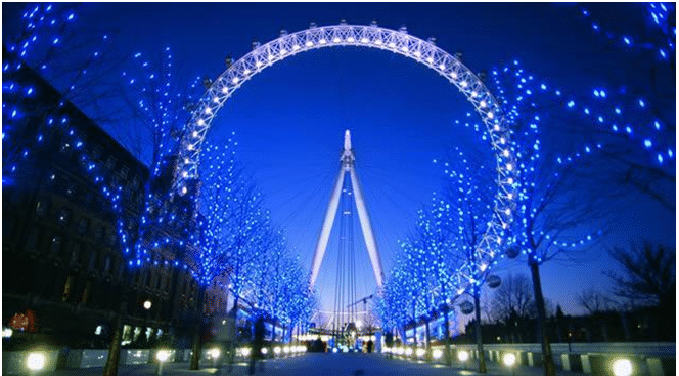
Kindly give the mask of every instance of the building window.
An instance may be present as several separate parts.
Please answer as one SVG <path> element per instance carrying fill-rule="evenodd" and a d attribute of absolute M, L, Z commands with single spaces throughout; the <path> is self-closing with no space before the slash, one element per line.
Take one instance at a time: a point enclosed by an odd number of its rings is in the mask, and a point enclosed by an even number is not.
<path fill-rule="evenodd" d="M 48 184 L 54 184 L 56 181 L 56 173 L 54 171 L 50 171 L 49 173 L 48 171 Z"/>
<path fill-rule="evenodd" d="M 76 190 L 75 185 L 71 184 L 68 184 L 65 189 L 65 193 L 68 198 L 73 198 L 76 194 Z"/>
<path fill-rule="evenodd" d="M 127 166 L 123 166 L 120 171 L 120 175 L 122 179 L 127 179 L 129 172 L 129 167 Z"/>
<path fill-rule="evenodd" d="M 55 254 L 59 254 L 61 250 L 61 237 L 57 235 L 56 235 L 52 237 L 51 248 L 51 253 L 57 255 Z"/>
<path fill-rule="evenodd" d="M 103 239 L 104 233 L 104 226 L 97 226 L 94 234 L 95 240 L 100 241 Z"/>
<path fill-rule="evenodd" d="M 64 283 L 62 288 L 61 297 L 62 301 L 67 301 L 70 296 L 73 282 L 73 275 L 68 275 Z"/>
<path fill-rule="evenodd" d="M 79 256 L 80 244 L 76 242 L 73 245 L 72 249 L 71 247 L 71 253 L 70 262 L 73 263 L 77 262 L 79 258 Z"/>
<path fill-rule="evenodd" d="M 47 199 L 41 199 L 37 202 L 36 207 L 36 215 L 40 217 L 42 217 L 46 214 L 48 210 L 49 202 Z"/>
<path fill-rule="evenodd" d="M 88 268 L 91 270 L 94 270 L 96 262 L 96 252 L 92 251 L 90 251 L 90 255 L 88 264 Z"/>
<path fill-rule="evenodd" d="M 93 160 L 97 160 L 101 155 L 102 148 L 98 145 L 94 145 L 92 148 L 91 153 L 91 157 Z"/>
<path fill-rule="evenodd" d="M 34 252 L 38 250 L 42 233 L 41 229 L 38 227 L 32 227 L 30 231 L 29 232 L 27 241 L 26 246 L 26 250 L 30 252 Z"/>
<path fill-rule="evenodd" d="M 68 224 L 70 220 L 71 216 L 71 210 L 65 207 L 61 209 L 60 210 L 57 217 L 57 221 L 60 226 L 64 226 Z"/>
<path fill-rule="evenodd" d="M 89 222 L 88 218 L 84 217 L 81 217 L 78 223 L 78 232 L 80 235 L 84 235 L 87 231 L 89 226 Z"/>
<path fill-rule="evenodd" d="M 107 158 L 106 163 L 106 167 L 111 170 L 113 170 L 114 169 L 117 162 L 117 158 L 112 155 L 111 155 Z"/>
<path fill-rule="evenodd" d="M 111 255 L 109 254 L 107 254 L 104 260 L 104 264 L 103 269 L 104 273 L 108 273 L 110 271 L 111 267 Z"/>
<path fill-rule="evenodd" d="M 108 243 L 109 247 L 113 247 L 112 248 L 116 246 L 118 238 L 116 233 L 114 232 L 115 233 L 111 233 L 108 238 Z"/>
<path fill-rule="evenodd" d="M 124 260 L 118 263 L 118 271 L 117 269 L 118 275 L 118 280 L 122 281 L 123 279 L 125 269 L 126 265 L 124 261 Z"/>
<path fill-rule="evenodd" d="M 87 303 L 88 300 L 90 295 L 92 286 L 92 282 L 91 280 L 87 280 L 81 296 L 81 302 L 83 303 Z"/>

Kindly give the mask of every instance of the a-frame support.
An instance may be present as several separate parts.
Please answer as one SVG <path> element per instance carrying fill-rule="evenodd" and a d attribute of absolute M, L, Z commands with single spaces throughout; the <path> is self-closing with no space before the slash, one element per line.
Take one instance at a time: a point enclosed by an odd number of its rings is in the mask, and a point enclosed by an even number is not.
<path fill-rule="evenodd" d="M 347 172 L 351 179 L 355 200 L 365 244 L 369 255 L 376 282 L 378 289 L 382 287 L 383 272 L 370 221 L 363 196 L 361 186 L 355 168 L 355 159 L 351 143 L 350 130 L 345 131 L 344 150 L 341 159 L 341 168 L 334 185 L 333 191 L 326 212 L 321 231 L 312 262 L 312 270 L 310 280 L 311 287 L 313 287 L 318 276 L 323 257 L 325 252 L 338 206 L 344 180 Z"/>

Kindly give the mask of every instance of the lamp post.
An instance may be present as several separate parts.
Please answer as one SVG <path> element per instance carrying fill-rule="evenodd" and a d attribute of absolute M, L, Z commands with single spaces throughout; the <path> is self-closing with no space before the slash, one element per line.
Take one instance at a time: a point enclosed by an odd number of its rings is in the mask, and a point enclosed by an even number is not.
<path fill-rule="evenodd" d="M 146 327 L 148 319 L 149 311 L 152 305 L 151 301 L 147 299 L 147 300 L 143 302 L 143 307 L 145 310 L 143 325 L 142 330 L 142 335 L 143 333 L 145 340 L 145 342 L 147 345 L 150 338 L 147 337 L 147 327 Z"/>

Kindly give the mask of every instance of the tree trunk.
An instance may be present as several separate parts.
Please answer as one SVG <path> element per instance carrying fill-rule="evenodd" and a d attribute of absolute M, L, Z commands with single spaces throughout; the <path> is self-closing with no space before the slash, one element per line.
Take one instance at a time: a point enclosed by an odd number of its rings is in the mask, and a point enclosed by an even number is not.
<path fill-rule="evenodd" d="M 477 341 L 477 346 L 479 354 L 479 373 L 487 373 L 487 367 L 485 359 L 485 355 L 483 345 L 482 333 L 481 328 L 481 321 L 480 298 L 480 287 L 474 284 L 473 289 L 475 308 L 476 319 L 475 326 Z"/>
<path fill-rule="evenodd" d="M 555 376 L 555 366 L 553 360 L 547 329 L 544 297 L 542 293 L 541 283 L 539 270 L 539 266 L 537 262 L 529 262 L 533 282 L 534 292 L 538 314 L 538 318 L 543 356 L 544 366 L 544 372 L 545 376 Z"/>
<path fill-rule="evenodd" d="M 103 371 L 103 376 L 117 376 L 120 358 L 120 354 L 122 345 L 122 338 L 124 330 L 124 323 L 127 312 L 128 292 L 128 286 L 131 284 L 128 276 L 130 272 L 124 260 L 122 266 L 124 269 L 121 281 L 121 295 L 119 311 L 115 320 L 115 327 L 111 329 L 113 330 L 106 362 Z"/>
<path fill-rule="evenodd" d="M 120 358 L 121 346 L 124 324 L 124 318 L 127 307 L 127 303 L 125 299 L 122 300 L 121 306 L 115 321 L 115 325 L 110 344 L 106 363 L 103 369 L 103 376 L 118 376 L 118 367 Z"/>
<path fill-rule="evenodd" d="M 624 331 L 625 341 L 629 341 L 631 337 L 630 332 L 629 325 L 626 317 L 625 308 L 622 308 L 619 312 L 620 317 L 622 326 Z"/>
<path fill-rule="evenodd" d="M 430 344 L 430 339 L 429 322 L 428 317 L 425 317 L 425 341 L 424 348 L 426 352 L 425 353 L 425 360 L 430 361 L 431 361 Z"/>
<path fill-rule="evenodd" d="M 447 304 L 444 310 L 445 329 L 444 334 L 445 332 L 445 354 L 446 364 L 449 366 L 453 365 L 452 364 L 450 346 L 450 342 L 449 319 L 449 310 Z"/>
<path fill-rule="evenodd" d="M 196 312 L 196 321 L 195 330 L 192 347 L 192 352 L 189 369 L 192 370 L 199 370 L 199 363 L 201 352 L 201 334 L 203 318 L 203 306 L 207 287 L 205 286 L 199 285 L 198 292 Z"/>

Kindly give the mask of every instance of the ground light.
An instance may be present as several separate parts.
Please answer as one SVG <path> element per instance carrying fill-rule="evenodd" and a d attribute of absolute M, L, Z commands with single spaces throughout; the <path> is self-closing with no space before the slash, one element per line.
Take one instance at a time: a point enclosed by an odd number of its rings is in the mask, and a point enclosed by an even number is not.
<path fill-rule="evenodd" d="M 503 362 L 505 366 L 511 369 L 512 373 L 513 375 L 514 373 L 514 369 L 513 367 L 516 361 L 516 356 L 512 353 L 507 353 L 503 355 Z"/>
<path fill-rule="evenodd" d="M 629 359 L 625 358 L 615 360 L 612 364 L 613 372 L 615 376 L 631 376 L 633 373 L 633 367 L 632 363 Z"/>
<path fill-rule="evenodd" d="M 515 355 L 511 353 L 506 353 L 508 354 L 504 354 L 503 358 L 503 362 L 505 366 L 509 367 L 513 367 L 513 366 L 515 363 L 516 359 Z"/>
<path fill-rule="evenodd" d="M 45 367 L 46 363 L 46 357 L 44 353 L 40 352 L 30 352 L 26 360 L 28 369 L 34 372 L 39 372 Z"/>
<path fill-rule="evenodd" d="M 209 352 L 210 355 L 213 360 L 213 364 L 216 368 L 217 362 L 221 354 L 220 349 L 218 348 L 212 348 Z"/>
<path fill-rule="evenodd" d="M 163 368 L 164 363 L 167 362 L 170 356 L 170 351 L 166 350 L 161 350 L 156 353 L 156 359 L 158 360 L 159 364 L 157 374 L 158 376 L 162 376 Z"/>
<path fill-rule="evenodd" d="M 281 348 L 279 347 L 275 347 L 274 350 L 274 352 L 276 356 L 280 355 L 281 351 Z"/>
<path fill-rule="evenodd" d="M 467 368 L 466 363 L 469 358 L 469 353 L 466 351 L 462 350 L 457 353 L 457 357 L 459 361 L 460 362 L 462 363 L 465 369 Z"/>
<path fill-rule="evenodd" d="M 263 348 L 262 347 L 261 352 L 263 355 L 267 355 L 268 351 L 268 349 L 267 348 Z"/>
<path fill-rule="evenodd" d="M 432 353 L 433 358 L 438 360 L 439 359 L 442 357 L 443 353 L 443 351 L 439 349 L 434 349 Z"/>

